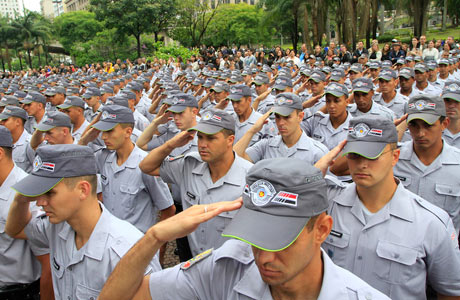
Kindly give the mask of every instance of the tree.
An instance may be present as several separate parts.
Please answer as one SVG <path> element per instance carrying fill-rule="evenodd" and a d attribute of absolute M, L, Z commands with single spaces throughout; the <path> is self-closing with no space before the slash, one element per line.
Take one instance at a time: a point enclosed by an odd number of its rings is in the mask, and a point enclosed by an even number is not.
<path fill-rule="evenodd" d="M 8 69 L 11 70 L 11 61 L 9 52 L 9 48 L 12 43 L 13 43 L 15 35 L 15 29 L 11 24 L 10 20 L 4 17 L 0 17 L 0 49 L 1 51 L 1 47 L 5 48 L 5 56 L 4 54 L 0 52 L 1 59 L 2 61 L 2 67 L 4 72 L 5 70 L 5 59 L 8 66 Z"/>
<path fill-rule="evenodd" d="M 70 50 L 74 44 L 81 42 L 87 42 L 94 38 L 98 32 L 102 31 L 103 27 L 103 22 L 97 21 L 94 13 L 86 11 L 76 11 L 74 12 L 69 12 L 61 15 L 55 18 L 53 23 L 57 39 L 65 49 Z"/>
<path fill-rule="evenodd" d="M 137 56 L 141 57 L 141 35 L 144 33 L 150 33 L 155 32 L 156 38 L 159 32 L 168 26 L 168 22 L 175 13 L 176 0 L 120 0 L 116 1 L 110 0 L 91 0 L 92 9 L 96 15 L 96 19 L 104 22 L 107 28 L 115 28 L 118 36 L 131 35 L 135 37 L 137 44 Z"/>
<path fill-rule="evenodd" d="M 460 22 L 460 0 L 437 0 L 435 3 L 436 7 L 437 7 L 444 10 L 446 7 L 446 14 L 452 19 L 454 27 L 455 26 L 459 26 Z M 443 21 L 446 22 L 448 21 Z"/>
<path fill-rule="evenodd" d="M 429 0 L 410 0 L 409 5 L 410 3 L 410 7 L 409 14 L 413 17 L 414 23 L 414 36 L 418 37 L 425 34 L 427 29 L 427 20 L 428 22 L 427 12 L 431 1 Z"/>

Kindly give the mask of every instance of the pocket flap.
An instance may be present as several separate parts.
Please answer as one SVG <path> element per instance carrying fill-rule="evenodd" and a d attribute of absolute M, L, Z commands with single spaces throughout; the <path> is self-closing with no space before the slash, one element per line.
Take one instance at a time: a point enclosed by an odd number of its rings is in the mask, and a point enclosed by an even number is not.
<path fill-rule="evenodd" d="M 100 291 L 84 286 L 80 284 L 77 284 L 76 293 L 76 297 L 77 299 L 86 300 L 96 300 L 100 293 Z"/>
<path fill-rule="evenodd" d="M 346 233 L 343 233 L 335 231 L 331 231 L 330 235 L 329 235 L 325 241 L 326 243 L 339 248 L 344 248 L 348 247 L 350 238 L 350 235 Z"/>
<path fill-rule="evenodd" d="M 232 218 L 236 215 L 237 211 L 238 210 L 233 210 L 235 211 L 230 211 L 224 212 L 218 215 L 220 217 L 228 218 Z"/>
<path fill-rule="evenodd" d="M 444 195 L 453 196 L 458 197 L 456 196 L 460 196 L 460 186 L 456 186 L 443 184 L 436 184 L 435 189 L 437 193 Z"/>
<path fill-rule="evenodd" d="M 120 191 L 125 193 L 132 194 L 137 194 L 139 190 L 139 187 L 137 186 L 124 185 L 120 185 Z"/>
<path fill-rule="evenodd" d="M 411 248 L 401 245 L 386 241 L 379 241 L 377 247 L 376 251 L 378 256 L 382 258 L 400 263 L 408 266 L 413 265 L 416 261 L 418 253 L 416 249 Z"/>

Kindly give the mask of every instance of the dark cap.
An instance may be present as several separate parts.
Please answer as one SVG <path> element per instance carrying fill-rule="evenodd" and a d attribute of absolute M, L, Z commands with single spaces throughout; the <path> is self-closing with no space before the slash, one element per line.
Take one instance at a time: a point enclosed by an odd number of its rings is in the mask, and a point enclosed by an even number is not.
<path fill-rule="evenodd" d="M 82 96 L 82 98 L 88 99 L 95 96 L 101 96 L 101 90 L 98 88 L 92 87 L 88 87 L 85 92 Z M 113 88 L 112 91 L 113 93 Z"/>
<path fill-rule="evenodd" d="M 84 111 L 85 107 L 85 103 L 80 97 L 76 96 L 68 96 L 63 103 L 63 104 L 57 106 L 57 108 L 62 109 L 67 109 L 71 107 L 79 107 L 83 109 Z"/>
<path fill-rule="evenodd" d="M 9 95 L 6 95 L 2 97 L 0 101 L 0 106 L 2 106 L 2 107 L 10 105 L 19 107 L 20 105 L 20 103 L 17 97 Z"/>
<path fill-rule="evenodd" d="M 387 144 L 398 142 L 398 135 L 394 123 L 389 119 L 378 116 L 371 117 L 365 116 L 360 116 L 350 120 L 349 131 L 347 138 L 347 143 L 342 152 L 343 154 L 354 153 L 369 159 L 375 159 L 381 155 Z"/>
<path fill-rule="evenodd" d="M 397 77 L 397 75 L 395 71 L 390 69 L 384 69 L 380 71 L 378 79 L 382 79 L 386 81 L 390 81 L 392 79 L 396 79 Z"/>
<path fill-rule="evenodd" d="M 415 74 L 414 69 L 406 67 L 400 69 L 398 77 L 403 77 L 407 79 L 414 78 Z"/>
<path fill-rule="evenodd" d="M 441 116 L 446 116 L 446 110 L 444 101 L 439 97 L 433 95 L 427 94 L 421 94 L 410 98 L 408 104 L 408 112 L 407 123 L 415 119 L 420 119 L 431 125 L 437 121 Z"/>
<path fill-rule="evenodd" d="M 228 92 L 230 91 L 230 87 L 226 82 L 218 81 L 217 81 L 211 89 L 211 91 L 216 91 L 214 92 L 218 93 L 225 91 Z"/>
<path fill-rule="evenodd" d="M 449 81 L 445 83 L 442 95 L 443 100 L 444 99 L 452 99 L 460 102 L 460 81 Z"/>
<path fill-rule="evenodd" d="M 292 81 L 290 78 L 281 76 L 278 76 L 278 79 L 277 77 L 274 85 L 273 88 L 279 90 L 284 90 L 288 87 L 292 87 Z"/>
<path fill-rule="evenodd" d="M 190 131 L 198 131 L 208 135 L 213 135 L 219 132 L 223 129 L 227 129 L 235 132 L 235 120 L 233 116 L 223 110 L 217 109 L 209 109 L 203 114 L 201 119 L 196 126 L 193 127 L 187 130 Z"/>
<path fill-rule="evenodd" d="M 89 147 L 71 144 L 62 144 L 58 145 L 45 145 L 37 148 L 36 155 L 33 165 L 33 169 L 31 173 L 11 187 L 20 194 L 29 197 L 34 197 L 39 196 L 51 190 L 64 178 L 93 175 L 97 174 L 96 162 L 93 150 Z"/>
<path fill-rule="evenodd" d="M 180 113 L 184 111 L 187 107 L 194 107 L 198 108 L 198 103 L 195 97 L 187 94 L 181 93 L 182 94 L 175 95 L 172 100 L 171 103 L 171 107 L 170 107 L 165 111 L 170 111 L 174 113 Z"/>
<path fill-rule="evenodd" d="M 331 73 L 330 81 L 339 81 L 343 78 L 345 77 L 345 73 L 343 69 L 335 68 Z"/>
<path fill-rule="evenodd" d="M 133 112 L 129 108 L 118 105 L 107 105 L 103 107 L 101 117 L 99 121 L 91 126 L 101 131 L 109 131 L 113 129 L 117 124 L 124 123 L 135 123 Z"/>
<path fill-rule="evenodd" d="M 428 71 L 426 65 L 422 63 L 417 63 L 414 68 L 414 70 L 419 72 L 424 73 Z"/>
<path fill-rule="evenodd" d="M 353 91 L 354 92 L 360 92 L 369 93 L 374 87 L 372 79 L 364 77 L 363 77 L 355 79 L 352 83 Z"/>
<path fill-rule="evenodd" d="M 12 148 L 13 146 L 13 141 L 11 133 L 9 129 L 2 125 L 0 125 L 0 147 L 5 147 Z"/>
<path fill-rule="evenodd" d="M 299 110 L 303 110 L 302 101 L 300 97 L 293 93 L 287 92 L 279 94 L 278 94 L 275 99 L 274 104 L 272 110 L 273 113 L 283 116 L 289 116 L 295 109 Z"/>
<path fill-rule="evenodd" d="M 249 97 L 252 95 L 251 92 L 250 88 L 247 85 L 243 84 L 239 84 L 230 87 L 230 93 L 227 99 L 229 99 L 233 101 L 237 101 L 241 100 L 241 98 L 245 97 Z"/>
<path fill-rule="evenodd" d="M 299 159 L 291 158 L 273 158 L 259 161 L 249 169 L 243 194 L 243 205 L 223 232 L 223 236 L 238 239 L 265 251 L 281 251 L 294 243 L 310 219 L 328 210 L 327 185 L 320 170 Z"/>
<path fill-rule="evenodd" d="M 34 91 L 30 91 L 24 99 L 20 101 L 21 103 L 25 104 L 29 104 L 33 102 L 36 102 L 41 103 L 45 105 L 46 103 L 46 97 L 41 94 L 41 93 Z"/>
<path fill-rule="evenodd" d="M 336 82 L 332 82 L 326 86 L 325 90 L 325 94 L 330 94 L 336 97 L 341 97 L 343 96 L 348 97 L 348 90 L 345 85 Z"/>
<path fill-rule="evenodd" d="M 264 73 L 260 73 L 256 75 L 253 81 L 254 84 L 259 86 L 264 84 L 268 84 L 269 82 L 270 81 L 268 76 Z"/>
<path fill-rule="evenodd" d="M 48 111 L 44 116 L 40 122 L 36 127 L 37 130 L 46 132 L 56 127 L 65 127 L 72 128 L 70 117 L 66 114 L 62 112 L 56 111 Z"/>
<path fill-rule="evenodd" d="M 326 76 L 323 72 L 319 71 L 313 71 L 309 79 L 310 80 L 312 80 L 318 83 L 319 82 L 324 82 L 326 80 Z"/>
<path fill-rule="evenodd" d="M 0 121 L 6 120 L 7 119 L 11 117 L 17 117 L 22 119 L 26 121 L 28 119 L 28 115 L 26 111 L 23 109 L 19 107 L 9 105 L 11 106 L 6 106 L 0 115 Z"/>

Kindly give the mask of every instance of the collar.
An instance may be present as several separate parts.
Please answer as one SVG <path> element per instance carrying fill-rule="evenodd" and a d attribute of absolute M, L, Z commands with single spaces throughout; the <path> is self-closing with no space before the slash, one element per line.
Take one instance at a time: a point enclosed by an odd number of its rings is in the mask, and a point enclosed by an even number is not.
<path fill-rule="evenodd" d="M 458 159 L 460 155 L 460 150 L 450 145 L 443 139 L 443 147 L 442 151 L 439 155 L 439 162 L 444 165 L 459 165 L 460 163 Z M 410 160 L 412 156 L 416 154 L 413 149 L 413 141 L 409 141 L 402 144 L 401 149 L 400 159 L 405 160 Z"/>
<path fill-rule="evenodd" d="M 242 177 L 241 166 L 247 161 L 240 157 L 233 151 L 234 157 L 234 161 L 232 165 L 226 174 L 216 182 L 213 184 L 217 184 L 219 182 L 223 182 L 238 186 L 241 185 L 241 175 Z M 202 161 L 200 157 L 198 156 L 200 162 L 192 171 L 193 174 L 199 175 L 203 176 L 206 175 L 210 177 L 210 171 L 207 163 Z"/>
<path fill-rule="evenodd" d="M 18 140 L 14 145 L 14 147 L 20 146 L 25 144 L 29 140 L 31 135 L 24 129 L 21 135 Z"/>
<path fill-rule="evenodd" d="M 139 165 L 139 162 L 137 158 L 138 156 L 142 156 L 143 152 L 135 143 L 134 147 L 128 158 L 123 164 L 122 166 L 118 166 L 120 167 L 124 166 L 125 167 L 134 169 L 135 168 Z M 113 163 L 114 159 L 116 159 L 117 155 L 116 151 L 114 151 L 107 157 L 106 162 L 109 163 Z"/>
<path fill-rule="evenodd" d="M 269 285 L 265 283 L 262 279 L 259 271 L 256 264 L 252 263 L 250 267 L 246 271 L 239 282 L 233 288 L 237 293 L 242 294 L 246 296 L 251 299 L 272 300 L 272 298 L 270 290 Z"/>
<path fill-rule="evenodd" d="M 22 179 L 27 176 L 27 173 L 26 173 L 15 164 L 14 165 L 12 169 L 4 181 L 2 185 L 0 185 L 0 199 L 4 200 L 8 200 L 10 193 L 14 192 L 14 191 L 11 187 Z"/>
<path fill-rule="evenodd" d="M 322 284 L 318 300 L 341 299 L 348 299 L 348 292 L 347 287 L 345 284 L 346 280 L 343 275 L 340 271 L 338 266 L 334 265 L 328 255 L 321 248 L 321 255 L 323 262 L 323 277 Z"/>

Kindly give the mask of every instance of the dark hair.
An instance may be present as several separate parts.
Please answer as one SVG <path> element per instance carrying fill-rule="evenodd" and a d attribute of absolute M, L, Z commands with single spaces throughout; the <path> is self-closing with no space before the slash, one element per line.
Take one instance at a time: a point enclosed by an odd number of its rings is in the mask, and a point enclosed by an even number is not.
<path fill-rule="evenodd" d="M 2 146 L 1 148 L 4 150 L 5 154 L 8 159 L 12 159 L 12 153 L 13 149 L 12 147 L 8 147 Z"/>

